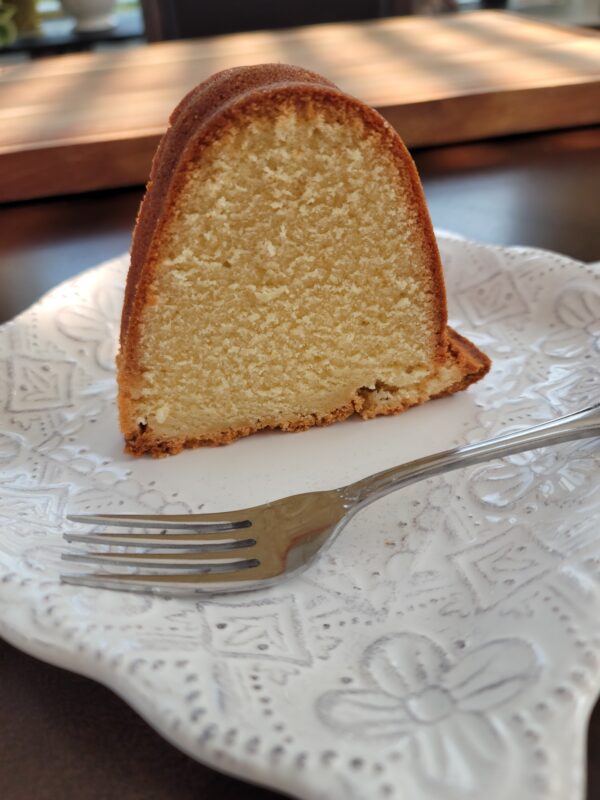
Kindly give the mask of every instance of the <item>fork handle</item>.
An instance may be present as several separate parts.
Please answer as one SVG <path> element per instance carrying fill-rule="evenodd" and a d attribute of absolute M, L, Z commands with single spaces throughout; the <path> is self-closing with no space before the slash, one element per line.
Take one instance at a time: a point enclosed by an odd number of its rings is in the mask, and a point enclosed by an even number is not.
<path fill-rule="evenodd" d="M 424 457 L 384 471 L 360 480 L 343 488 L 340 492 L 352 507 L 363 506 L 395 490 L 431 476 L 529 450 L 583 438 L 589 438 L 600 434 L 600 403 L 582 410 L 514 433 L 506 434 L 477 443 L 459 447 Z"/>

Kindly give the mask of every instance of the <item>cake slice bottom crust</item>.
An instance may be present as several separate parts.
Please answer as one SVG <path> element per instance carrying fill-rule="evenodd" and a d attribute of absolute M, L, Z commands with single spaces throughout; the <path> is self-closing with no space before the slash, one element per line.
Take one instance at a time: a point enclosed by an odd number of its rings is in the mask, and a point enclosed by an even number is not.
<path fill-rule="evenodd" d="M 460 391 L 482 378 L 490 370 L 491 360 L 472 343 L 448 326 L 448 348 L 445 360 L 433 375 L 418 383 L 401 389 L 377 383 L 375 388 L 359 388 L 348 403 L 325 414 L 314 414 L 283 420 L 276 425 L 250 426 L 227 429 L 208 436 L 191 436 L 172 438 L 165 438 L 155 434 L 149 426 L 140 425 L 136 433 L 126 439 L 126 452 L 136 456 L 148 454 L 154 457 L 162 457 L 179 453 L 184 449 L 228 444 L 240 438 L 253 434 L 262 429 L 280 429 L 287 432 L 302 431 L 315 426 L 325 426 L 346 419 L 355 414 L 367 419 L 387 415 L 395 415 L 424 402 Z"/>

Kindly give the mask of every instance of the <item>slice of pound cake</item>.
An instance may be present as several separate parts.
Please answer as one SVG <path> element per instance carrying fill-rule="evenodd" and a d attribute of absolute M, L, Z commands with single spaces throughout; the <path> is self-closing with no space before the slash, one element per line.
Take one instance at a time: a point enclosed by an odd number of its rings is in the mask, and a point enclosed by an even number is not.
<path fill-rule="evenodd" d="M 263 65 L 222 71 L 191 91 L 174 111 L 153 163 L 151 176 L 135 229 L 122 320 L 118 375 L 121 425 L 128 453 L 159 456 L 198 446 L 224 444 L 267 427 L 295 431 L 344 419 L 355 413 L 365 418 L 397 413 L 426 400 L 463 389 L 486 374 L 490 361 L 476 347 L 447 326 L 446 300 L 440 259 L 415 166 L 397 133 L 379 114 L 314 73 L 286 65 Z"/>

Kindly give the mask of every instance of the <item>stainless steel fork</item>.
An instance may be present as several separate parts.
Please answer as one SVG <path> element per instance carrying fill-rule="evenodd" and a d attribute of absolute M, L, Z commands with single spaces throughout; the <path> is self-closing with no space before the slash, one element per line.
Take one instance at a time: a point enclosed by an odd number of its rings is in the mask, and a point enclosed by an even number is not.
<path fill-rule="evenodd" d="M 126 572 L 105 572 L 62 576 L 62 582 L 92 587 L 148 592 L 171 595 L 243 591 L 267 587 L 303 570 L 326 545 L 330 544 L 354 515 L 368 504 L 389 493 L 417 481 L 448 471 L 525 451 L 600 434 L 600 403 L 578 412 L 517 432 L 427 456 L 373 475 L 339 489 L 298 494 L 251 508 L 212 514 L 175 515 L 128 515 L 101 514 L 69 515 L 69 521 L 91 525 L 149 529 L 143 533 L 120 532 L 68 533 L 63 536 L 68 542 L 112 546 L 111 550 L 63 554 L 68 562 L 92 562 L 105 568 L 124 567 Z M 114 552 L 114 546 L 136 548 L 136 552 Z"/>

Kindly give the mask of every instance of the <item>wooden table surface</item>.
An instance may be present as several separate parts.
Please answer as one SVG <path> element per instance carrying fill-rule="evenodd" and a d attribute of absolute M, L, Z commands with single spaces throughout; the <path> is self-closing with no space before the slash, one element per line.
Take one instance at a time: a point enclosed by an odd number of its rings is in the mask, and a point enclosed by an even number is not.
<path fill-rule="evenodd" d="M 477 11 L 458 14 L 401 16 L 364 22 L 318 25 L 278 31 L 257 31 L 204 39 L 163 42 L 142 47 L 33 61 L 0 69 L 0 202 L 131 185 L 145 180 L 152 155 L 172 109 L 187 91 L 216 71 L 244 64 L 280 62 L 300 65 L 326 76 L 342 89 L 378 109 L 401 133 L 408 146 L 440 145 L 511 134 L 600 124 L 600 34 L 592 30 L 552 25 L 503 12 Z"/>
<path fill-rule="evenodd" d="M 228 778 L 188 759 L 166 743 L 115 695 L 89 680 L 43 664 L 0 642 L 0 799 L 5 800 L 215 800 L 264 800 L 281 796 Z M 487 243 L 533 245 L 559 251 L 583 260 L 600 260 L 600 127 L 424 150 L 414 153 L 423 180 L 434 224 Z M 22 310 L 54 284 L 127 249 L 133 221 L 142 192 L 138 188 L 1 207 L 0 282 L 0 322 Z M 600 798 L 600 710 L 592 718 L 589 740 L 588 799 Z"/>

